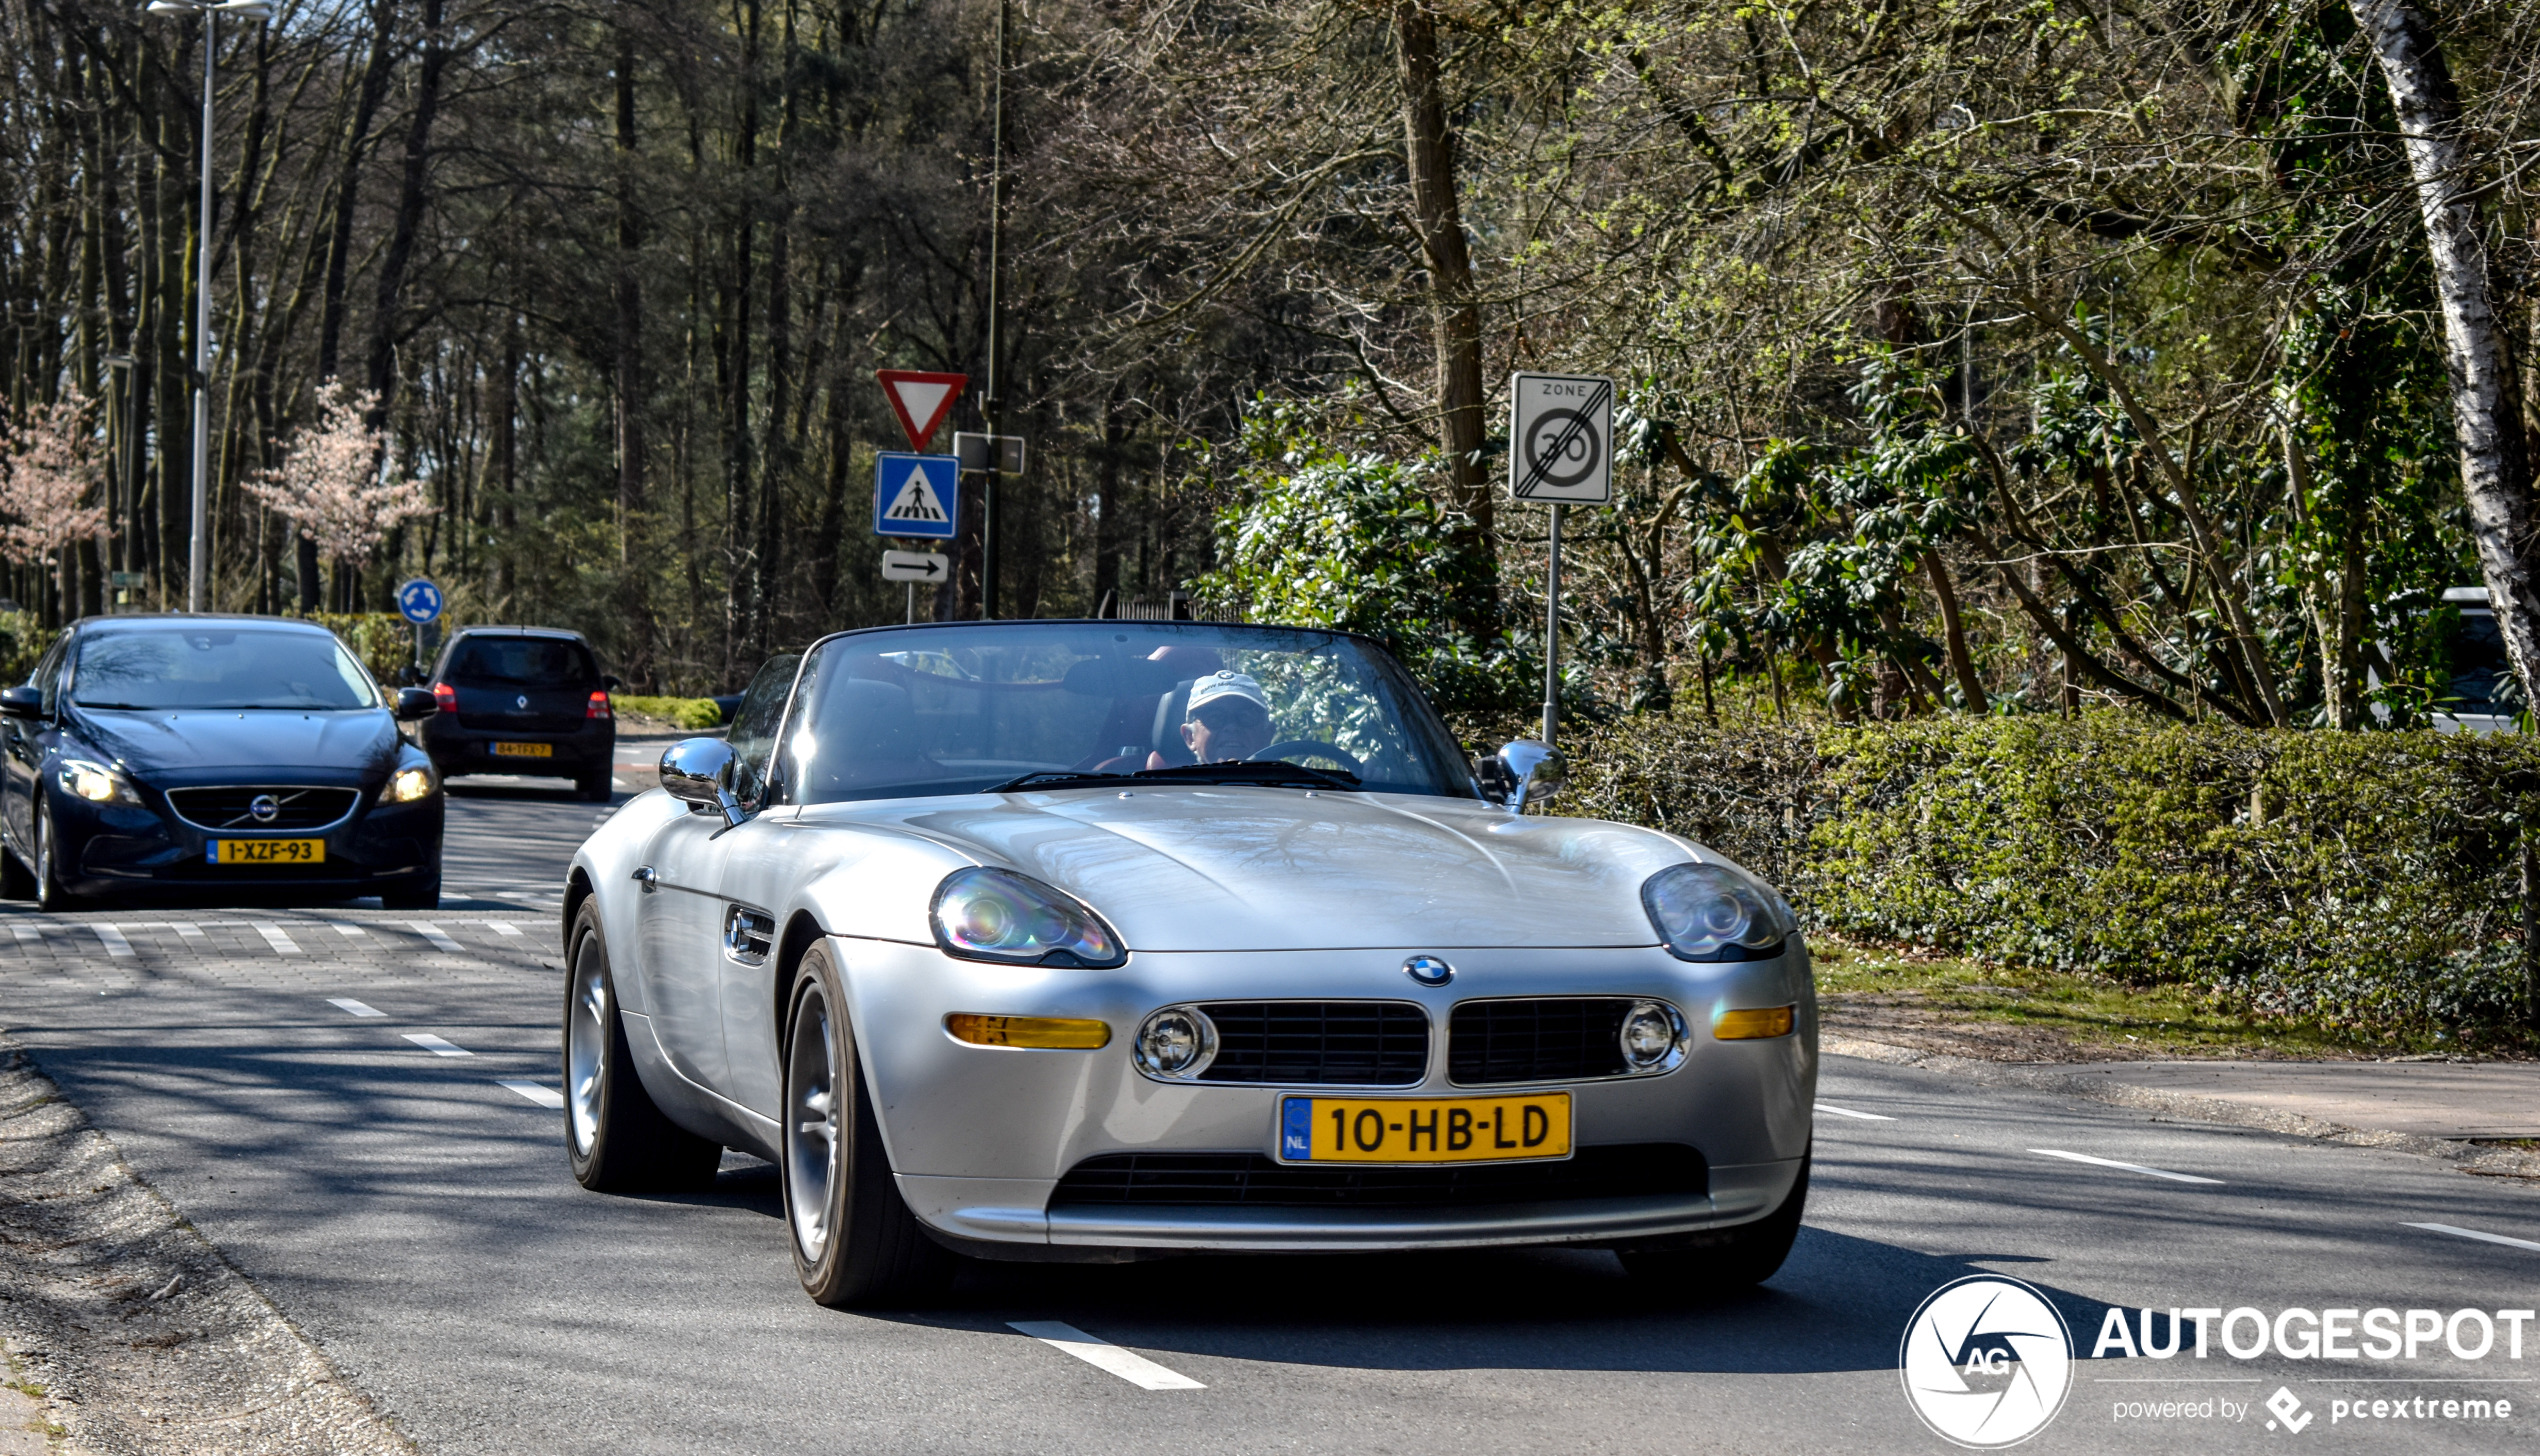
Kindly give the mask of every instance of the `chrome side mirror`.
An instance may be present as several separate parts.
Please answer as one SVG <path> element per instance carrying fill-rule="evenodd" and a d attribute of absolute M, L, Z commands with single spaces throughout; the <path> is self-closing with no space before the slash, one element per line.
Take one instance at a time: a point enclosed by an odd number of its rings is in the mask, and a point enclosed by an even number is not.
<path fill-rule="evenodd" d="M 679 741 L 663 752 L 658 769 L 661 785 L 670 795 L 689 805 L 692 812 L 719 811 L 728 827 L 739 825 L 750 816 L 735 790 L 746 770 L 732 746 L 723 739 L 700 737 Z"/>
<path fill-rule="evenodd" d="M 1522 813 L 1528 805 L 1553 799 L 1566 787 L 1568 772 L 1566 758 L 1551 745 L 1535 740 L 1516 740 L 1504 745 L 1491 763 L 1488 787 L 1496 790 L 1495 798 L 1512 814 Z"/>

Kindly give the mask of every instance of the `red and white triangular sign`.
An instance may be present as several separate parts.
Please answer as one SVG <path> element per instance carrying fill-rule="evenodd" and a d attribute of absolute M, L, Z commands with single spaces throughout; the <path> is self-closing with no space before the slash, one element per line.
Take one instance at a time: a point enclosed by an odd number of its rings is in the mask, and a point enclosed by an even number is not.
<path fill-rule="evenodd" d="M 914 451 L 923 453 L 932 436 L 968 382 L 965 374 L 910 371 L 885 369 L 876 373 Z"/>

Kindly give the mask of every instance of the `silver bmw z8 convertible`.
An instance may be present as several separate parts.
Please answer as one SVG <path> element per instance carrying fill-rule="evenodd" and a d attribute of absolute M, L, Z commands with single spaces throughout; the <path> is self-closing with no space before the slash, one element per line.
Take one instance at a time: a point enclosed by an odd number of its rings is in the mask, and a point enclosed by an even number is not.
<path fill-rule="evenodd" d="M 1781 895 L 1702 845 L 1650 829 L 1531 813 L 1562 784 L 1559 755 L 1525 740 L 1469 762 L 1409 676 L 1374 643 L 1341 632 L 1166 622 L 1041 621 L 938 624 L 844 632 L 764 664 L 723 739 L 688 739 L 663 754 L 661 784 L 611 817 L 575 855 L 565 900 L 564 1070 L 570 1167 L 593 1190 L 656 1190 L 708 1184 L 727 1146 L 777 1163 L 793 1260 L 810 1297 L 831 1306 L 918 1302 L 946 1281 L 960 1258 L 1116 1260 L 1175 1252 L 1297 1252 L 1559 1244 L 1615 1249 L 1635 1278 L 1682 1295 L 1734 1290 L 1774 1274 L 1797 1235 L 1808 1186 L 1817 1025 L 1811 960 Z"/>

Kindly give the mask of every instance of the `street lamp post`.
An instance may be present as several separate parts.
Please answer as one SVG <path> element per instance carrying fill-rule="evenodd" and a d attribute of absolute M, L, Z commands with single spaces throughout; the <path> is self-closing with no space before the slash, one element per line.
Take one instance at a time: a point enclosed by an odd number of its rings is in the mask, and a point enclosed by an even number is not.
<path fill-rule="evenodd" d="M 213 197 L 215 68 L 214 16 L 225 12 L 261 22 L 272 14 L 268 0 L 151 0 L 147 12 L 163 16 L 201 15 L 203 22 L 204 74 L 202 92 L 201 144 L 196 313 L 194 335 L 191 492 L 187 611 L 199 614 L 206 609 L 208 568 L 209 416 L 210 351 L 209 346 Z"/>

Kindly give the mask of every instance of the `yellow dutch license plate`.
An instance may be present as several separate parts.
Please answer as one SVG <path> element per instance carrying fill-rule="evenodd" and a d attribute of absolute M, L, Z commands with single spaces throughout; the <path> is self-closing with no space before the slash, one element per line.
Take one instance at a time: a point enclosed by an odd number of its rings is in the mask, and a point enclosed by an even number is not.
<path fill-rule="evenodd" d="M 213 864 L 308 864 L 323 863 L 325 859 L 325 842 L 321 839 L 224 839 L 210 841 L 207 847 L 207 861 Z"/>
<path fill-rule="evenodd" d="M 534 758 L 549 758 L 553 756 L 552 745 L 544 743 L 497 742 L 491 743 L 491 752 L 496 756 Z"/>
<path fill-rule="evenodd" d="M 1387 1099 L 1284 1096 L 1281 1111 L 1280 1162 L 1419 1164 L 1565 1158 L 1572 1154 L 1571 1094 L 1558 1092 L 1488 1097 L 1440 1099 Z"/>

